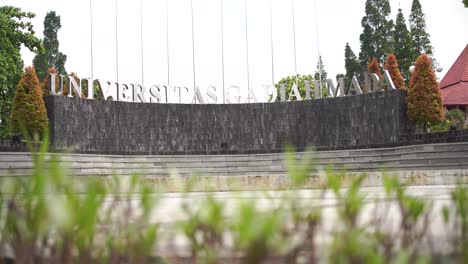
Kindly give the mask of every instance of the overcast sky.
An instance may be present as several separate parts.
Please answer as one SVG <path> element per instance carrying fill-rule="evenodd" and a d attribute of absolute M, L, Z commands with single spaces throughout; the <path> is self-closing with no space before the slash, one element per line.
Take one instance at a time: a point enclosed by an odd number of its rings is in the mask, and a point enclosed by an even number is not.
<path fill-rule="evenodd" d="M 322 55 L 325 68 L 330 78 L 344 72 L 344 48 L 347 41 L 358 56 L 360 46 L 359 37 L 362 31 L 361 20 L 364 14 L 365 0 L 299 0 L 295 0 L 296 64 L 294 58 L 294 43 L 292 9 L 291 0 L 272 0 L 273 30 L 273 57 L 271 53 L 271 38 L 269 10 L 270 0 L 247 1 L 249 73 L 251 87 L 260 92 L 262 85 L 272 84 L 272 56 L 274 61 L 274 83 L 285 76 L 295 74 L 297 64 L 297 74 L 313 74 L 317 63 L 318 53 Z M 143 45 L 141 45 L 140 0 L 118 0 L 118 80 L 123 83 L 164 84 L 193 87 L 191 8 L 189 0 L 169 0 L 169 58 L 170 76 L 168 81 L 166 35 L 166 0 L 142 0 L 143 34 Z M 77 72 L 80 77 L 91 77 L 90 1 L 64 0 L 1 0 L 2 5 L 13 5 L 37 14 L 33 21 L 36 35 L 42 38 L 43 20 L 48 10 L 55 10 L 61 17 L 62 28 L 59 32 L 60 50 L 68 56 L 66 66 L 67 72 Z M 203 91 L 210 85 L 217 87 L 220 99 L 222 89 L 221 0 L 193 0 L 194 20 L 195 82 Z M 438 78 L 443 77 L 468 42 L 468 9 L 464 8 L 461 0 L 420 0 L 426 20 L 436 58 L 445 69 Z M 247 90 L 247 62 L 244 0 L 223 0 L 225 86 L 238 85 L 245 94 Z M 93 73 L 95 78 L 117 81 L 116 58 L 116 9 L 115 0 L 92 0 L 93 36 Z M 395 20 L 398 8 L 402 8 L 408 23 L 412 0 L 391 0 L 392 13 L 391 18 Z M 23 49 L 22 55 L 26 65 L 32 64 L 33 54 Z M 143 50 L 143 80 L 142 75 L 141 46 Z M 316 27 L 316 10 L 318 25 L 318 41 Z"/>

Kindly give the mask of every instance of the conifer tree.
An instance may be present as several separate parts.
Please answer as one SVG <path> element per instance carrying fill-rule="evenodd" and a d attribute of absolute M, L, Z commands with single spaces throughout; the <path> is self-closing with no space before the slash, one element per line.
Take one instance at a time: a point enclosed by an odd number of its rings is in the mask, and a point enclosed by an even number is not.
<path fill-rule="evenodd" d="M 412 4 L 410 17 L 409 21 L 410 21 L 411 36 L 414 43 L 414 50 L 415 56 L 419 56 L 420 54 L 424 53 L 428 55 L 433 55 L 433 48 L 430 41 L 430 35 L 427 31 L 425 19 L 425 14 L 423 13 L 421 5 L 419 0 L 413 0 Z"/>
<path fill-rule="evenodd" d="M 416 59 L 415 69 L 411 77 L 407 100 L 407 112 L 408 116 L 411 120 L 424 127 L 436 124 L 442 121 L 444 117 L 441 95 L 441 91 L 434 72 L 432 68 L 432 60 L 425 54 L 423 54 Z"/>
<path fill-rule="evenodd" d="M 12 122 L 12 133 L 21 133 L 25 132 L 30 136 L 37 134 L 41 135 L 46 131 L 48 124 L 47 114 L 44 102 L 42 99 L 42 93 L 38 78 L 37 78 L 35 70 L 33 67 L 26 67 L 25 71 L 21 79 L 16 88 L 16 93 L 13 102 L 11 118 Z"/>
<path fill-rule="evenodd" d="M 391 35 L 393 27 L 393 21 L 388 19 L 391 12 L 389 0 L 366 0 L 365 9 L 365 15 L 362 19 L 361 24 L 363 28 L 363 32 L 360 36 L 361 46 L 361 51 L 359 55 L 359 60 L 362 68 L 362 72 L 365 72 L 368 62 L 371 58 L 375 57 L 379 60 L 383 60 L 392 49 Z"/>
<path fill-rule="evenodd" d="M 320 77 L 322 81 L 326 81 L 328 77 L 322 59 L 322 57 L 320 56 L 316 66 L 316 70 L 314 75 L 314 79 L 319 81 Z"/>
<path fill-rule="evenodd" d="M 348 83 L 352 78 L 353 76 L 357 76 L 359 79 L 362 74 L 361 69 L 361 67 L 357 58 L 355 54 L 352 50 L 348 43 L 346 43 L 345 50 L 345 63 L 346 75 L 345 75 L 348 80 Z"/>
<path fill-rule="evenodd" d="M 410 33 L 407 27 L 403 13 L 401 8 L 400 8 L 397 15 L 393 37 L 394 37 L 394 42 L 397 43 L 394 47 L 394 54 L 398 59 L 401 73 L 405 80 L 409 81 L 411 74 L 409 70 L 416 58 L 414 51 L 414 47 L 412 38 Z"/>
<path fill-rule="evenodd" d="M 389 54 L 386 61 L 384 68 L 389 72 L 390 76 L 391 77 L 394 84 L 398 89 L 405 90 L 405 83 L 401 74 L 398 63 L 397 59 L 394 54 Z"/>
<path fill-rule="evenodd" d="M 55 11 L 51 11 L 46 14 L 44 21 L 44 28 L 43 35 L 44 33 L 43 45 L 43 49 L 38 52 L 33 61 L 34 67 L 36 68 L 39 79 L 44 79 L 47 73 L 48 68 L 52 67 L 56 69 L 59 74 L 66 75 L 65 65 L 67 57 L 66 55 L 59 51 L 58 31 L 61 27 L 60 15 L 59 17 Z"/>

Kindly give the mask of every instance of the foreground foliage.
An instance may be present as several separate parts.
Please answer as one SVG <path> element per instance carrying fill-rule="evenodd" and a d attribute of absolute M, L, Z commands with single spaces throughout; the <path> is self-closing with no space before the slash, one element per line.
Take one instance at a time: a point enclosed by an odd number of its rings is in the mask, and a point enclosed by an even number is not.
<path fill-rule="evenodd" d="M 427 263 L 438 252 L 432 243 L 441 241 L 439 236 L 435 242 L 430 230 L 431 215 L 435 214 L 443 217 L 448 236 L 447 240 L 452 246 L 447 255 L 454 262 L 468 261 L 468 187 L 460 185 L 453 191 L 451 199 L 441 210 L 433 208 L 430 202 L 422 198 L 411 196 L 397 178 L 385 176 L 383 182 L 385 193 L 375 201 L 380 205 L 370 219 L 364 217 L 369 209 L 368 198 L 362 188 L 365 176 L 357 176 L 350 180 L 345 178 L 344 172 L 327 171 L 324 185 L 320 195 L 309 199 L 298 199 L 298 194 L 314 167 L 312 152 L 305 152 L 299 157 L 291 150 L 285 154 L 288 169 L 290 186 L 288 190 L 273 194 L 266 192 L 262 198 L 249 199 L 240 193 L 231 210 L 226 206 L 225 201 L 210 193 L 198 197 L 198 207 L 190 197 L 190 191 L 198 181 L 188 181 L 182 187 L 186 191 L 175 195 L 181 199 L 179 205 L 184 217 L 158 213 L 159 218 L 152 217 L 154 212 L 160 209 L 165 194 L 159 189 L 143 184 L 137 176 L 119 179 L 115 178 L 104 180 L 96 178 L 83 182 L 67 177 L 56 155 L 46 155 L 46 138 L 42 150 L 34 155 L 35 166 L 30 178 L 2 182 L 0 196 L 0 240 L 2 260 L 15 259 L 17 263 L 173 263 L 276 263 L 316 263 L 325 261 L 331 263 Z M 336 204 L 330 207 L 316 202 L 328 196 L 335 197 Z M 326 215 L 336 216 L 330 231 L 326 231 L 329 220 Z M 188 250 L 180 250 L 181 245 L 173 240 L 184 240 Z M 389 214 L 401 215 L 389 223 Z M 170 217 L 169 223 L 163 221 L 162 216 Z"/>

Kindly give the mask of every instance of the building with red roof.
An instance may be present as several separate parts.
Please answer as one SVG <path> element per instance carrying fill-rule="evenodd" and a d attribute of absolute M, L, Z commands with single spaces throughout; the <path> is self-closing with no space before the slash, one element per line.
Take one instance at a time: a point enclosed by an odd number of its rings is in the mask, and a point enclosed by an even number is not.
<path fill-rule="evenodd" d="M 459 108 L 465 111 L 466 120 L 468 120 L 468 44 L 440 83 L 440 87 L 442 92 L 442 96 L 443 104 L 447 109 L 455 108 Z"/>

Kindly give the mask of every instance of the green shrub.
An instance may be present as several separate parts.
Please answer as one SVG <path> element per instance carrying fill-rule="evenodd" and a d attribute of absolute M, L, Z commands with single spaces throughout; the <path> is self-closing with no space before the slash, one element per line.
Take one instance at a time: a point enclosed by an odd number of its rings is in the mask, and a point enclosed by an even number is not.
<path fill-rule="evenodd" d="M 11 118 L 12 122 L 12 133 L 26 133 L 27 136 L 31 137 L 37 134 L 42 135 L 48 129 L 48 121 L 47 114 L 44 102 L 42 98 L 42 93 L 40 84 L 35 71 L 33 67 L 26 67 L 25 71 L 21 79 L 16 88 L 16 93 L 13 102 Z"/>

